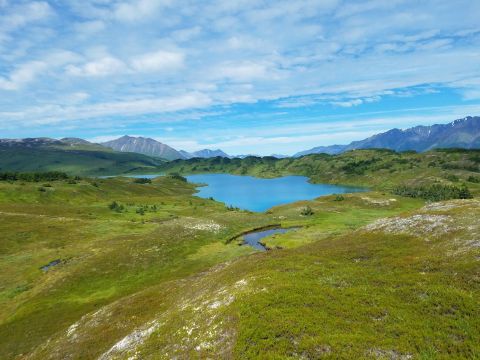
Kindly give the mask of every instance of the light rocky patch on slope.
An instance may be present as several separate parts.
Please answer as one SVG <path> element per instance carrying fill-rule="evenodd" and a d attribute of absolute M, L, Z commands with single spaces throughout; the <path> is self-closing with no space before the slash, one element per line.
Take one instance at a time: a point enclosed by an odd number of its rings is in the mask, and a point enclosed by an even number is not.
<path fill-rule="evenodd" d="M 137 347 L 141 345 L 152 333 L 158 329 L 162 325 L 157 321 L 155 320 L 149 323 L 148 323 L 141 329 L 137 329 L 119 341 L 106 352 L 99 357 L 99 360 L 103 360 L 114 359 L 121 355 L 129 353 L 129 359 L 136 359 L 138 354 L 135 351 Z"/>
<path fill-rule="evenodd" d="M 189 234 L 193 234 L 197 231 L 207 231 L 216 234 L 225 228 L 225 226 L 214 221 L 209 219 L 201 219 L 190 217 L 185 217 L 173 220 L 170 225 L 179 227 L 185 232 Z"/>
<path fill-rule="evenodd" d="M 382 360 L 409 360 L 414 358 L 412 354 L 404 354 L 398 351 L 394 350 L 386 350 L 380 349 L 374 348 L 376 349 L 372 349 L 367 353 L 368 357 L 375 359 Z"/>
<path fill-rule="evenodd" d="M 397 201 L 398 200 L 394 198 L 386 199 L 377 199 L 364 196 L 366 197 L 361 197 L 362 200 L 368 204 L 379 206 L 389 206 L 396 203 Z"/>
<path fill-rule="evenodd" d="M 420 214 L 417 214 L 407 217 L 401 217 L 383 218 L 375 221 L 364 228 L 365 230 L 372 231 L 381 231 L 386 233 L 399 234 L 405 234 L 424 237 L 428 239 L 439 236 L 454 230 L 456 228 L 452 217 L 448 215 Z"/>
<path fill-rule="evenodd" d="M 390 218 L 384 218 L 377 220 L 362 229 L 369 231 L 378 231 L 386 233 L 399 234 L 406 234 L 420 237 L 426 240 L 437 238 L 448 233 L 451 237 L 444 243 L 438 245 L 450 255 L 462 255 L 469 251 L 476 250 L 480 250 L 480 213 L 480 201 L 477 199 L 470 199 L 466 200 L 454 200 L 439 202 L 428 204 L 419 210 L 417 214 L 404 217 L 398 216 Z"/>
<path fill-rule="evenodd" d="M 231 314 L 230 307 L 239 296 L 254 291 L 248 286 L 252 280 L 241 279 L 232 285 L 224 286 L 214 290 L 207 288 L 200 290 L 193 298 L 187 297 L 167 316 L 163 318 L 166 326 L 160 326 L 156 332 L 151 336 L 149 340 L 139 346 L 132 346 L 124 355 L 130 359 L 143 359 L 152 354 L 148 344 L 160 344 L 168 338 L 161 347 L 155 349 L 155 358 L 168 359 L 185 357 L 189 352 L 199 358 L 223 358 L 231 352 L 234 342 L 235 332 L 230 320 Z M 101 360 L 113 359 L 114 357 L 107 358 Z"/>
<path fill-rule="evenodd" d="M 480 200 L 476 199 L 470 199 L 466 200 L 453 200 L 438 202 L 434 202 L 426 205 L 419 211 L 424 212 L 440 212 L 454 210 L 454 209 L 477 208 L 480 206 Z"/>

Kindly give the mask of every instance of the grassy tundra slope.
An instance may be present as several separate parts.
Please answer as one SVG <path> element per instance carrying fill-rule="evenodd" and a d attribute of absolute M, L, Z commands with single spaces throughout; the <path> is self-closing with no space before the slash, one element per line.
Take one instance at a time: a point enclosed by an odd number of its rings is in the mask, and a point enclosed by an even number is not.
<path fill-rule="evenodd" d="M 480 226 L 476 220 L 480 215 L 478 199 L 440 203 L 377 222 L 347 234 L 323 239 L 289 251 L 275 251 L 243 257 L 188 278 L 151 287 L 92 312 L 55 334 L 51 341 L 39 347 L 30 357 L 34 359 L 62 358 L 141 359 L 201 358 L 284 359 L 351 358 L 388 359 L 472 359 L 480 356 L 478 337 L 480 324 L 478 297 L 480 293 L 478 268 Z"/>
<path fill-rule="evenodd" d="M 217 202 L 194 197 L 195 187 L 177 177 L 162 177 L 143 185 L 126 178 L 66 180 L 48 182 L 0 181 L 0 358 L 4 359 L 251 358 L 380 358 L 391 359 L 432 358 L 474 358 L 480 356 L 479 269 L 480 205 L 478 199 L 447 201 L 425 205 L 425 200 L 394 195 L 378 186 L 373 168 L 360 169 L 366 156 L 378 156 L 378 150 L 339 155 L 334 167 L 345 169 L 330 182 L 343 181 L 355 153 L 358 175 L 351 172 L 354 184 L 368 184 L 377 189 L 370 192 L 327 197 L 275 207 L 265 213 L 232 210 Z M 381 167 L 378 171 L 389 184 L 435 182 L 456 186 L 469 179 L 468 185 L 473 194 L 478 194 L 476 151 L 433 154 L 398 154 L 394 157 L 408 156 L 407 163 L 401 162 L 388 177 Z M 248 247 L 238 245 L 237 235 L 248 230 L 273 224 L 301 227 L 293 232 L 264 239 L 271 251 L 259 253 Z M 308 161 L 312 173 L 326 166 L 323 157 L 308 156 L 298 161 Z M 258 172 L 264 164 L 253 164 L 247 172 Z M 313 210 L 310 216 L 301 215 L 307 205 Z M 328 176 L 320 171 L 314 178 L 318 181 Z M 381 162 L 391 160 L 388 154 Z"/>

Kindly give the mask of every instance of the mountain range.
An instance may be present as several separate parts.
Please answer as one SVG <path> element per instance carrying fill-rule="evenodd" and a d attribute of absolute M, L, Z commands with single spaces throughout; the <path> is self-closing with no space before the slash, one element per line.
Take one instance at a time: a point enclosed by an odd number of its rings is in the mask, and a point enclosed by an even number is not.
<path fill-rule="evenodd" d="M 338 154 L 346 151 L 358 149 L 385 148 L 397 151 L 402 151 L 411 150 L 419 152 L 427 151 L 436 148 L 480 148 L 480 117 L 474 117 L 469 116 L 446 124 L 437 124 L 429 126 L 417 126 L 403 130 L 396 128 L 370 137 L 360 141 L 354 141 L 347 145 L 341 145 L 321 146 L 297 153 L 295 157 L 316 153 Z"/>
<path fill-rule="evenodd" d="M 188 152 L 176 149 L 150 138 L 123 136 L 117 139 L 99 144 L 93 143 L 83 139 L 70 137 L 58 140 L 50 138 L 0 139 L 0 170 L 7 171 L 33 171 L 62 170 L 76 172 L 102 173 L 115 171 L 119 173 L 140 168 L 145 169 L 154 168 L 168 160 L 217 157 L 242 158 L 248 155 L 230 156 L 219 149 L 215 150 L 205 149 L 194 152 Z M 473 117 L 469 116 L 446 124 L 438 124 L 430 126 L 418 126 L 403 130 L 399 129 L 394 129 L 374 135 L 366 139 L 352 142 L 347 145 L 341 145 L 321 146 L 297 153 L 294 157 L 317 153 L 337 154 L 351 150 L 360 149 L 383 148 L 399 151 L 413 150 L 421 152 L 436 148 L 480 148 L 480 117 Z M 273 155 L 273 157 L 281 158 L 285 155 Z"/>

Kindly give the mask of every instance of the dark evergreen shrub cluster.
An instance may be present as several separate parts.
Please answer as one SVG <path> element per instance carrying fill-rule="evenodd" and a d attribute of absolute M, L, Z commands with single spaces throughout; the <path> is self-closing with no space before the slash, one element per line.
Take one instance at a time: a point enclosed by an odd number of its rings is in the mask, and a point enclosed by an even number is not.
<path fill-rule="evenodd" d="M 169 175 L 171 178 L 185 182 L 187 182 L 187 179 L 184 177 L 176 173 L 174 173 Z"/>
<path fill-rule="evenodd" d="M 464 184 L 460 186 L 450 185 L 433 184 L 426 186 L 400 186 L 394 189 L 393 193 L 397 195 L 415 198 L 420 198 L 431 201 L 439 201 L 453 199 L 468 199 L 473 197 L 466 185 Z"/>
<path fill-rule="evenodd" d="M 148 178 L 135 178 L 134 181 L 134 183 L 143 184 L 148 184 L 152 183 L 152 180 Z"/>
<path fill-rule="evenodd" d="M 468 182 L 476 183 L 480 183 L 480 177 L 476 176 L 469 176 L 467 179 Z"/>
<path fill-rule="evenodd" d="M 47 172 L 34 172 L 30 173 L 12 172 L 0 172 L 0 181 L 18 181 L 16 180 L 31 182 L 49 181 L 64 180 L 71 179 L 67 174 L 63 172 L 53 171 Z"/>

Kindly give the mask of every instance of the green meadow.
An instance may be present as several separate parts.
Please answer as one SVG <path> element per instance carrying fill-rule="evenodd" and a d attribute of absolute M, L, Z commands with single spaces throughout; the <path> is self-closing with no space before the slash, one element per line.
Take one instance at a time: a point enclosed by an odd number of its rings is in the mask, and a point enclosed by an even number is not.
<path fill-rule="evenodd" d="M 334 195 L 278 206 L 262 213 L 232 209 L 219 202 L 195 196 L 195 185 L 185 182 L 180 175 L 165 176 L 143 183 L 124 177 L 107 178 L 79 177 L 48 181 L 0 180 L 0 359 L 251 359 L 339 359 L 451 359 L 480 358 L 480 262 L 480 209 L 479 152 L 455 150 L 429 152 L 422 154 L 370 150 L 349 152 L 338 156 L 312 155 L 297 159 L 247 158 L 242 160 L 212 159 L 176 161 L 155 166 L 155 172 L 180 173 L 224 172 L 269 177 L 291 174 L 308 175 L 312 181 L 369 186 L 370 191 L 340 196 Z M 297 229 L 263 239 L 270 251 L 260 252 L 242 244 L 241 233 L 276 224 Z M 87 174 L 88 169 L 67 172 L 72 175 Z M 432 192 L 442 201 L 431 202 Z M 468 195 L 454 190 L 468 188 Z"/>

